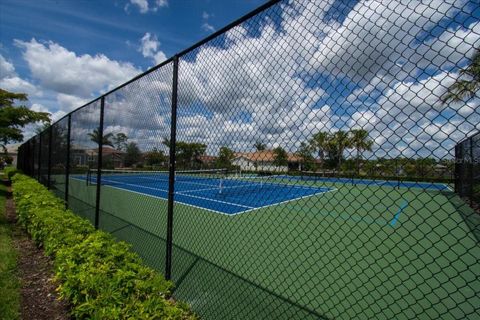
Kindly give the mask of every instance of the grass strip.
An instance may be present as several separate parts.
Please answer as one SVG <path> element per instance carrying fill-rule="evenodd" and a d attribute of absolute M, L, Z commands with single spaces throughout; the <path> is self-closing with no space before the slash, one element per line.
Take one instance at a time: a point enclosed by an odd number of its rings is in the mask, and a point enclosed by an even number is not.
<path fill-rule="evenodd" d="M 5 207 L 7 195 L 7 188 L 4 184 L 0 182 L 0 293 L 0 312 L 1 318 L 7 320 L 19 318 L 20 294 L 20 285 L 16 274 L 17 260 L 16 252 L 12 245 L 12 230 L 11 226 L 7 220 Z M 0 177 L 3 181 L 3 173 Z"/>

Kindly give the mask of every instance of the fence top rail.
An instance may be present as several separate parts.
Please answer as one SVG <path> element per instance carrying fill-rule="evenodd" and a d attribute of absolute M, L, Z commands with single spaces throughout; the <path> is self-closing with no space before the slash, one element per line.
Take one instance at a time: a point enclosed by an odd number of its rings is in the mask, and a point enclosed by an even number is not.
<path fill-rule="evenodd" d="M 79 107 L 65 115 L 50 125 L 52 126 L 66 118 L 73 113 L 78 111 L 97 101 L 114 92 L 122 88 L 144 76 L 170 63 L 176 58 L 183 56 L 215 38 L 221 35 L 227 31 L 233 28 L 246 21 L 252 17 L 265 10 L 282 1 L 283 0 L 269 0 L 267 2 L 217 31 L 204 38 L 188 48 L 183 50 L 157 65 L 141 73 L 129 80 L 125 82 L 103 94 Z M 49 129 L 47 127 L 44 131 Z M 42 131 L 40 134 L 44 132 Z"/>
<path fill-rule="evenodd" d="M 478 136 L 480 136 L 480 131 L 477 131 L 477 132 L 465 138 L 457 143 L 456 146 L 458 146 L 470 140 L 472 140 Z"/>

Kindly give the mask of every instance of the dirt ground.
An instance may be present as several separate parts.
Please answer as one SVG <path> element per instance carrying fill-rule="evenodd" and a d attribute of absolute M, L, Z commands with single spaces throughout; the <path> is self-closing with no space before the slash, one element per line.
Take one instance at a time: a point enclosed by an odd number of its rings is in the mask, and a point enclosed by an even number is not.
<path fill-rule="evenodd" d="M 17 218 L 15 210 L 15 206 L 11 196 L 11 189 L 9 186 L 9 193 L 6 204 L 6 213 L 8 221 L 12 224 L 13 231 L 12 236 L 13 245 L 17 252 L 17 262 L 18 274 L 21 284 L 21 319 L 30 320 L 51 320 L 70 319 L 68 312 L 68 304 L 63 301 L 59 300 L 55 290 L 56 286 L 53 281 L 53 264 L 51 259 L 45 256 L 43 250 L 38 248 L 21 227 L 16 224 Z"/>

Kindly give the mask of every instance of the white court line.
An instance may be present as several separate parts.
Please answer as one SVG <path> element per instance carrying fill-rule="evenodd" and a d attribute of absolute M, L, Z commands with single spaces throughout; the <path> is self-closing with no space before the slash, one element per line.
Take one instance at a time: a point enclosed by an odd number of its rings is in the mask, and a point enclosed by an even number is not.
<path fill-rule="evenodd" d="M 143 188 L 146 189 L 156 190 L 166 192 L 168 192 L 168 190 L 166 190 L 158 188 L 149 187 L 137 184 L 133 184 L 129 183 L 115 181 L 106 179 L 101 179 L 104 181 L 113 183 L 119 185 L 126 185 Z"/>
<path fill-rule="evenodd" d="M 169 199 L 158 196 L 148 194 L 136 191 L 129 189 L 119 187 L 108 185 L 103 187 L 109 187 L 111 188 L 130 192 L 144 196 L 150 197 L 166 201 Z M 194 205 L 175 200 L 175 202 L 180 203 L 183 205 L 205 210 L 219 214 L 228 215 L 232 215 L 227 213 L 207 208 Z"/>
<path fill-rule="evenodd" d="M 250 209 L 254 209 L 257 207 L 253 207 L 239 204 L 231 202 L 222 201 L 204 197 L 197 196 L 185 194 L 183 194 L 179 192 L 180 193 L 175 193 L 185 196 L 195 198 L 206 200 L 220 203 L 242 207 Z"/>
<path fill-rule="evenodd" d="M 183 181 L 175 180 L 175 183 L 186 183 L 198 185 L 207 186 L 212 186 L 212 184 L 203 183 L 187 181 Z M 161 178 L 161 179 L 150 177 L 139 177 L 137 176 L 138 179 L 146 179 L 155 181 L 160 182 L 167 182 L 170 180 Z M 134 178 L 134 176 L 126 176 L 124 177 L 130 178 Z M 122 183 L 124 182 L 118 181 L 114 181 L 118 183 Z M 112 181 L 113 183 L 113 180 L 109 180 Z M 103 175 L 102 178 L 103 180 Z M 121 178 L 123 177 L 118 177 Z"/>
<path fill-rule="evenodd" d="M 124 188 L 110 185 L 106 185 L 102 187 L 107 187 L 124 191 L 126 191 L 140 195 L 154 198 L 166 201 L 169 199 L 162 197 L 158 196 L 136 191 L 129 189 Z M 175 202 L 184 205 L 200 209 L 228 216 L 235 215 L 236 213 L 233 214 L 215 210 L 213 209 L 198 206 L 187 203 L 181 201 L 175 200 Z M 72 179 L 83 181 L 86 180 L 80 178 L 72 177 Z"/>
<path fill-rule="evenodd" d="M 180 203 L 184 205 L 193 207 L 205 210 L 212 212 L 229 216 L 233 216 L 253 211 L 260 209 L 278 205 L 283 204 L 297 200 L 308 198 L 316 195 L 329 193 L 338 190 L 336 188 L 316 193 L 306 196 L 295 198 L 280 202 L 258 207 L 245 206 L 239 204 L 216 200 L 208 198 L 201 197 L 178 193 L 178 194 L 189 197 L 197 198 L 209 201 L 217 202 L 235 206 L 247 208 L 247 210 L 237 212 L 233 213 L 228 213 L 194 205 L 177 200 L 174 202 Z M 110 187 L 112 188 L 130 192 L 145 196 L 148 196 L 166 201 L 167 199 L 165 198 L 136 191 L 111 185 L 107 185 L 103 187 Z M 140 185 L 121 183 L 125 185 L 137 186 L 148 189 L 159 190 L 159 191 L 168 192 L 167 190 L 149 187 L 145 187 Z M 84 180 L 72 177 L 74 179 L 83 181 Z"/>
<path fill-rule="evenodd" d="M 215 202 L 242 207 L 251 209 L 256 207 L 247 206 L 231 202 L 222 201 L 209 198 L 201 197 L 192 195 L 184 194 L 180 193 L 182 192 L 176 192 L 176 194 L 194 198 L 197 198 L 210 201 Z M 119 183 L 115 181 L 116 184 L 133 186 L 136 187 L 147 189 L 163 191 L 164 192 L 168 192 L 168 190 L 160 189 L 158 188 L 148 187 L 136 184 L 124 183 Z M 128 190 L 130 189 L 126 189 L 124 190 Z M 108 180 L 104 180 L 107 181 L 108 183 Z"/>
<path fill-rule="evenodd" d="M 294 201 L 307 198 L 321 194 L 325 194 L 330 192 L 337 191 L 337 189 L 336 188 L 325 191 L 324 191 L 316 193 L 309 195 L 296 198 L 280 202 L 263 206 L 259 207 L 257 207 L 247 210 L 232 214 L 230 215 L 235 215 L 250 212 L 259 209 L 265 208 L 278 205 L 283 204 Z"/>
<path fill-rule="evenodd" d="M 198 185 L 207 186 L 212 186 L 212 184 L 203 183 L 197 182 L 187 181 L 175 180 L 175 183 L 185 183 Z M 150 177 L 141 177 L 141 179 L 146 179 L 158 181 L 167 181 L 168 183 L 168 179 L 158 179 Z"/>

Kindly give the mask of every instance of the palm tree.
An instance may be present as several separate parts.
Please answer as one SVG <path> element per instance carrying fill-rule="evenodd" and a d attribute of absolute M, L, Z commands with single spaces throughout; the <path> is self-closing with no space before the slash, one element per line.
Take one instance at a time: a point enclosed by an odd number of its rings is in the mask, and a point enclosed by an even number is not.
<path fill-rule="evenodd" d="M 254 147 L 255 147 L 257 151 L 262 151 L 266 150 L 266 145 L 260 141 L 256 141 L 254 145 Z"/>
<path fill-rule="evenodd" d="M 95 128 L 92 133 L 88 133 L 88 137 L 89 136 L 91 141 L 95 142 L 96 144 L 100 144 L 100 141 L 102 141 L 102 145 L 104 146 L 108 145 L 109 146 L 114 147 L 113 143 L 109 140 L 112 138 L 113 134 L 111 133 L 105 134 L 101 140 L 100 135 L 100 130 L 99 128 Z"/>
<path fill-rule="evenodd" d="M 466 68 L 460 71 L 460 76 L 470 78 L 468 79 L 457 79 L 448 89 L 446 93 L 442 96 L 442 100 L 444 103 L 451 102 L 456 102 L 461 101 L 466 98 L 470 98 L 474 97 L 476 93 L 480 90 L 480 49 L 477 49 L 472 58 L 471 64 Z"/>
<path fill-rule="evenodd" d="M 368 140 L 368 133 L 366 130 L 362 129 L 352 129 L 350 132 L 351 146 L 356 149 L 356 163 L 357 175 L 359 175 L 360 171 L 360 161 L 362 154 L 363 151 L 371 151 L 372 149 L 373 142 L 372 140 Z"/>
<path fill-rule="evenodd" d="M 325 153 L 327 152 L 329 144 L 329 142 L 331 139 L 330 135 L 326 132 L 322 132 L 320 131 L 313 135 L 312 139 L 310 140 L 310 144 L 311 144 L 314 150 L 316 150 L 323 166 L 323 164 L 325 157 Z"/>
<path fill-rule="evenodd" d="M 340 131 L 335 132 L 331 138 L 330 143 L 333 148 L 332 149 L 337 151 L 337 152 L 336 156 L 338 160 L 337 165 L 337 169 L 339 170 L 340 169 L 343 156 L 344 150 L 351 147 L 352 145 L 350 137 L 348 132 L 342 130 L 338 130 Z"/>

